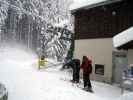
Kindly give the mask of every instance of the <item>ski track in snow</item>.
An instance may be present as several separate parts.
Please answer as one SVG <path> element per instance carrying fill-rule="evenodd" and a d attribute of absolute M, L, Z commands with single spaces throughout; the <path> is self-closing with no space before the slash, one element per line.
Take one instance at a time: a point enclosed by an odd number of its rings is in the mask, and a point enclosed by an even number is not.
<path fill-rule="evenodd" d="M 112 86 L 105 84 L 96 82 L 92 82 L 93 84 L 95 94 L 94 92 L 94 94 L 87 92 L 86 92 L 74 85 L 73 87 L 71 82 L 64 81 L 60 79 L 69 80 L 71 79 L 71 75 L 67 72 L 63 71 L 62 72 L 58 69 L 62 66 L 56 66 L 56 68 L 53 67 L 45 69 L 46 70 L 37 70 L 34 65 L 36 61 L 36 59 L 30 59 L 30 57 L 28 53 L 23 52 L 19 52 L 19 51 L 14 53 L 10 52 L 4 53 L 7 51 L 0 53 L 0 82 L 4 84 L 5 84 L 6 87 L 8 91 L 9 96 L 8 100 L 75 100 L 73 99 L 80 100 L 113 100 L 119 96 L 120 89 L 112 89 L 114 93 L 111 95 L 112 93 L 109 93 Z M 107 90 L 109 91 L 104 91 Z"/>

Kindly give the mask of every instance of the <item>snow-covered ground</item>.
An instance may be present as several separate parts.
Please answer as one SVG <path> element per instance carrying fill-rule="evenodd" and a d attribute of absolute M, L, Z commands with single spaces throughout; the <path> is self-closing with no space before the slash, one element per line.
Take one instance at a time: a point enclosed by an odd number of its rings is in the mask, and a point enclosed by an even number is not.
<path fill-rule="evenodd" d="M 23 51 L 22 49 L 9 48 L 7 48 L 3 50 L 0 50 L 0 82 L 4 84 L 5 84 L 9 94 L 9 99 L 7 100 L 75 100 L 116 100 L 120 95 L 120 88 L 116 87 L 103 83 L 96 82 L 92 82 L 94 93 L 92 93 L 86 92 L 69 82 L 64 80 L 69 80 L 71 79 L 71 75 L 66 71 L 61 71 L 59 70 L 61 66 L 55 66 L 48 68 L 40 70 L 36 70 L 36 62 L 37 58 L 36 55 L 27 51 Z M 53 63 L 57 62 L 49 61 Z M 122 99 L 125 100 L 127 99 Z"/>

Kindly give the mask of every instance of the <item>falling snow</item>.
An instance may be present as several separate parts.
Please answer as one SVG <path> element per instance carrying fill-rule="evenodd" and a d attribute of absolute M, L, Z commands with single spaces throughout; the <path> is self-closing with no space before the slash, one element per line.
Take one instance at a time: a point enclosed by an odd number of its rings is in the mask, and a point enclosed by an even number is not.
<path fill-rule="evenodd" d="M 6 87 L 8 91 L 8 100 L 70 100 L 74 99 L 79 100 L 83 99 L 84 100 L 88 100 L 88 98 L 92 100 L 120 100 L 119 98 L 121 94 L 121 89 L 117 87 L 106 84 L 107 83 L 92 82 L 94 93 L 85 92 L 85 91 L 73 84 L 66 80 L 70 80 L 72 75 L 71 74 L 71 73 L 66 70 L 67 71 L 61 71 L 59 70 L 61 66 L 61 65 L 51 67 L 47 68 L 47 64 L 42 70 L 37 70 L 37 61 L 36 54 L 30 51 L 28 51 L 24 48 L 18 46 L 17 48 L 15 47 L 8 46 L 8 47 L 0 49 L 1 54 L 0 55 L 0 61 L 1 59 L 0 66 L 1 67 L 0 74 L 0 82 L 4 84 Z M 49 64 L 53 65 L 59 63 L 53 60 L 47 59 Z M 123 97 L 123 99 L 121 100 L 130 100 L 132 99 L 124 99 L 127 97 Z M 132 96 L 130 93 L 130 97 Z"/>
<path fill-rule="evenodd" d="M 61 30 L 69 30 L 69 34 L 71 34 L 72 36 L 72 24 L 70 11 L 68 9 L 72 2 L 71 0 L 0 0 L 0 43 L 4 43 L 2 44 L 8 43 L 12 44 L 17 43 L 23 45 L 24 45 L 28 48 L 40 53 L 42 56 L 42 54 L 47 56 L 48 57 L 54 58 L 58 60 L 62 59 L 66 56 L 71 44 L 71 41 L 72 37 L 70 36 L 67 40 L 61 37 L 63 35 L 68 34 L 64 31 L 60 31 L 57 29 L 61 28 Z M 51 31 L 47 31 L 52 27 L 53 28 Z"/>

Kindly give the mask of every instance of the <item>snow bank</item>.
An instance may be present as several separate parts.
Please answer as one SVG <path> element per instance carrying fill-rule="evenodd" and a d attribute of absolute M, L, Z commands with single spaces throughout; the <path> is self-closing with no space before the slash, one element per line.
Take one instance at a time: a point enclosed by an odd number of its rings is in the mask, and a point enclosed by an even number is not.
<path fill-rule="evenodd" d="M 113 37 L 113 44 L 115 48 L 119 47 L 133 40 L 133 27 L 130 28 L 124 31 Z"/>
<path fill-rule="evenodd" d="M 118 100 L 133 100 L 133 92 L 131 93 L 127 93 L 122 95 Z"/>

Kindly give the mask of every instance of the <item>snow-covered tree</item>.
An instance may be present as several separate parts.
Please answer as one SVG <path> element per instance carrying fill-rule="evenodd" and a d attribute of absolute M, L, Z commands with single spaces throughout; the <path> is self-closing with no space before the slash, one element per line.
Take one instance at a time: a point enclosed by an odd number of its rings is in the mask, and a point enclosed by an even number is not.
<path fill-rule="evenodd" d="M 67 53 L 70 47 L 71 41 L 67 40 L 69 39 L 62 38 L 62 36 L 68 37 L 70 40 L 72 32 L 67 30 L 70 30 L 72 26 L 71 21 L 71 17 L 70 13 L 68 9 L 70 5 L 73 2 L 70 0 L 3 0 L 5 1 L 0 1 L 1 2 L 0 9 L 0 22 L 2 26 L 0 26 L 0 27 L 3 32 L 2 34 L 4 35 L 2 39 L 7 41 L 11 41 L 23 44 L 27 46 L 29 48 L 36 50 L 39 48 L 40 52 L 45 55 L 49 57 L 57 58 L 58 59 L 62 59 Z M 69 34 L 69 35 L 66 34 L 70 33 Z"/>
<path fill-rule="evenodd" d="M 0 43 L 3 37 L 2 30 L 2 29 L 5 23 L 5 19 L 7 18 L 7 13 L 9 5 L 6 4 L 2 1 L 0 1 Z M 7 2 L 7 0 L 4 1 Z"/>

